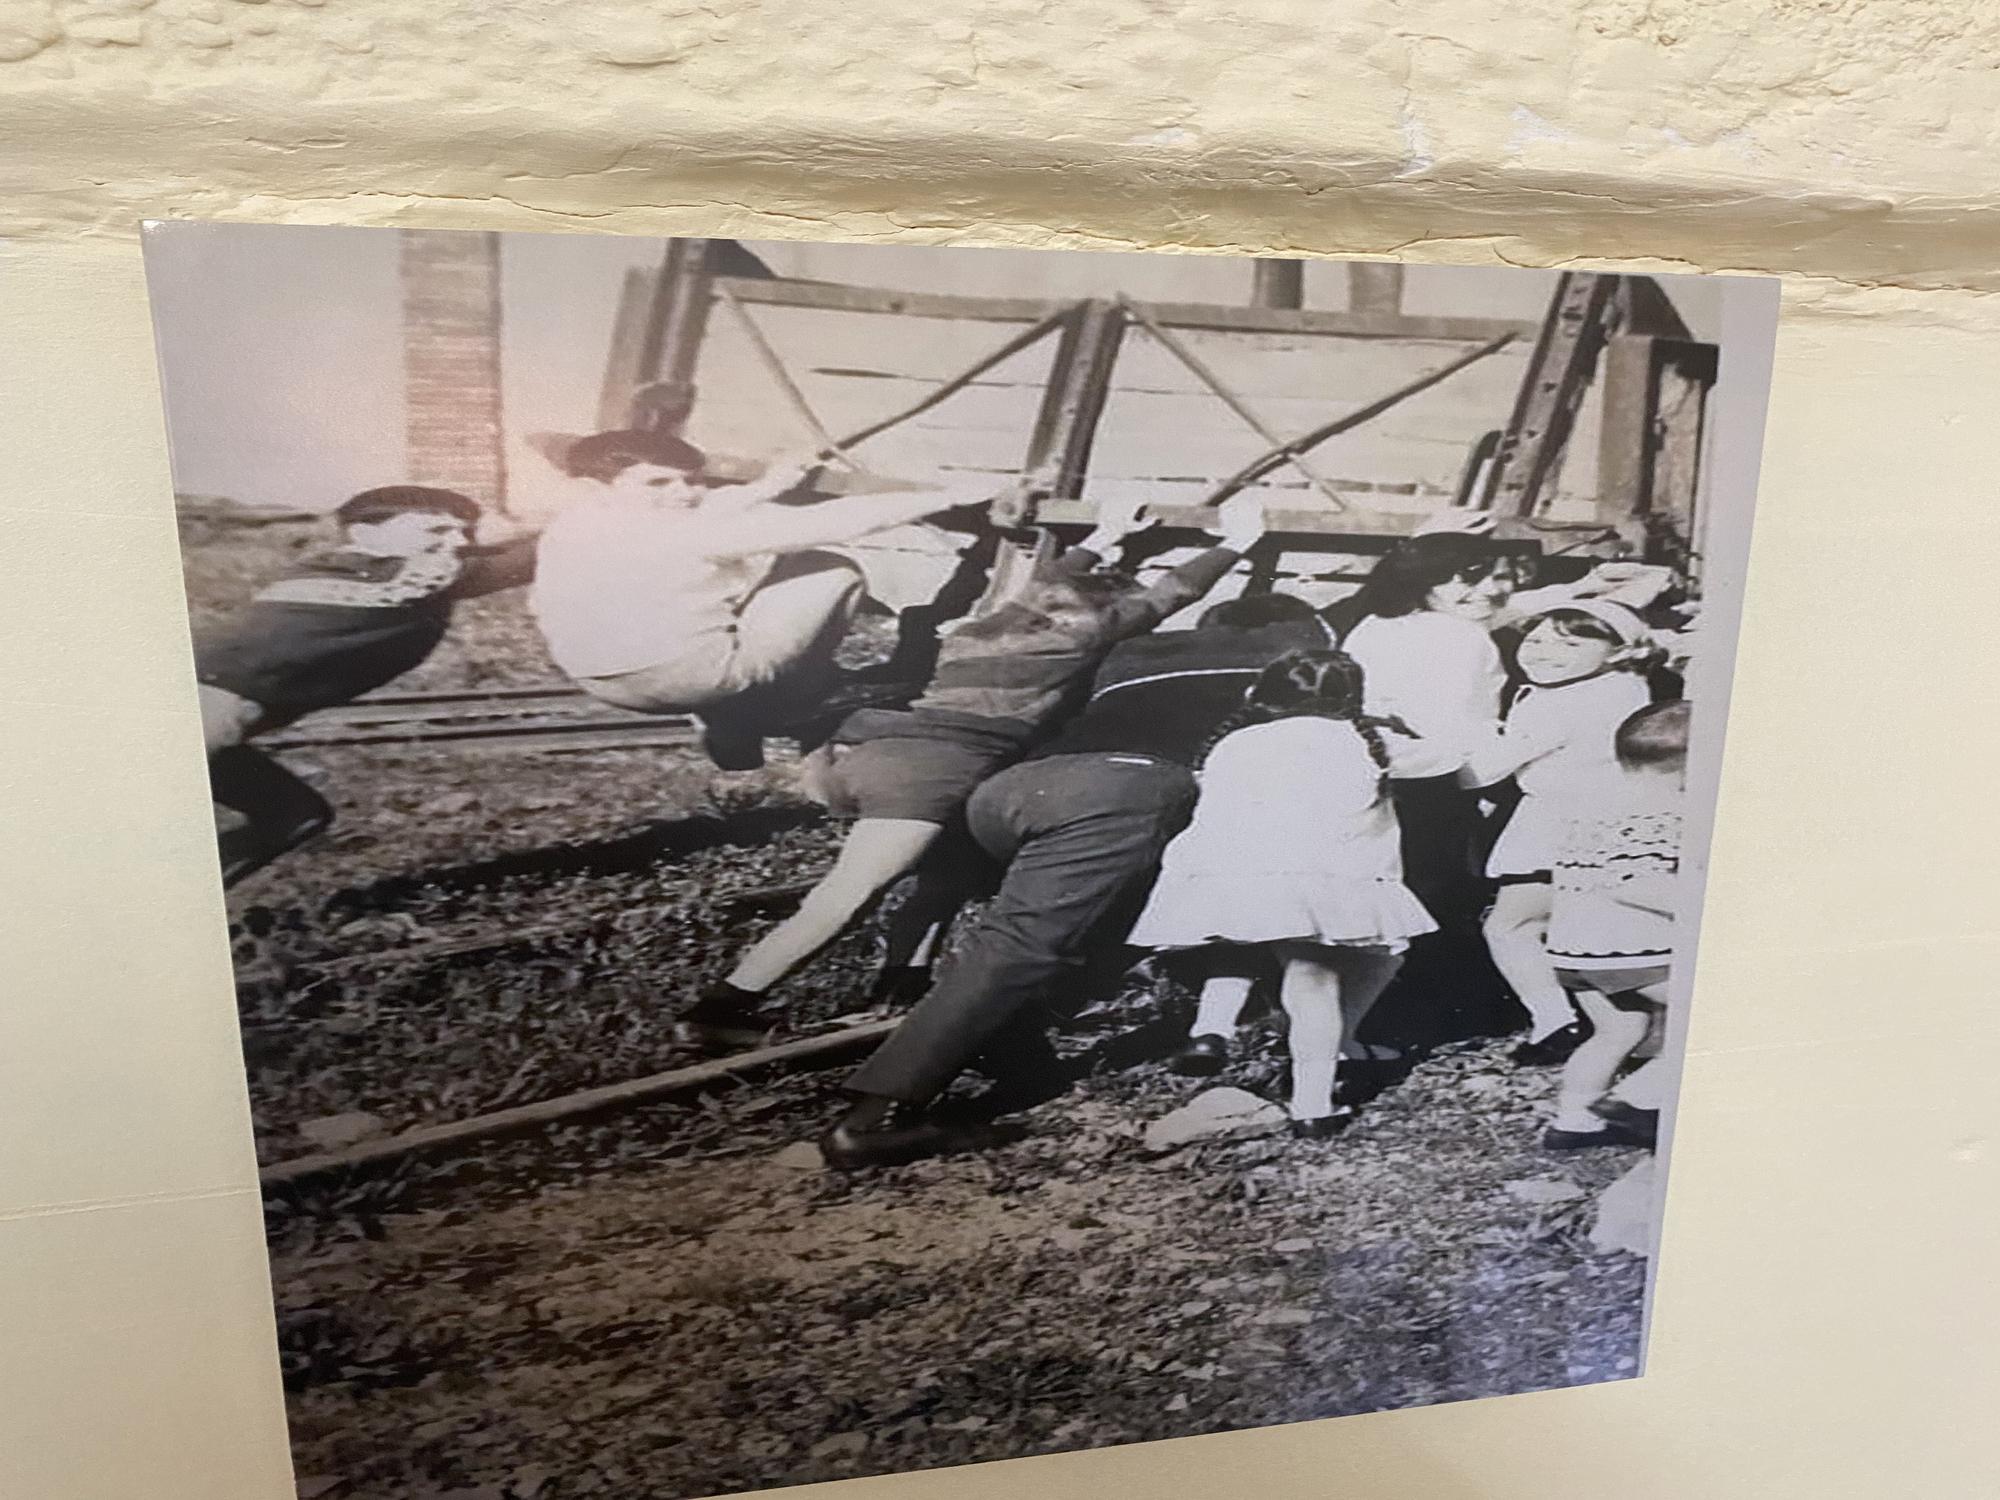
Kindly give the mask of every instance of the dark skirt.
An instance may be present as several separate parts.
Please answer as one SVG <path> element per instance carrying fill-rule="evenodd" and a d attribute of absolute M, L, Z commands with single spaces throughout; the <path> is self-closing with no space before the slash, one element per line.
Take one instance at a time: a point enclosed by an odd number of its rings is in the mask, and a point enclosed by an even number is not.
<path fill-rule="evenodd" d="M 1525 1015 L 1488 955 L 1480 923 L 1493 898 L 1494 883 L 1481 873 L 1491 834 L 1481 813 L 1479 794 L 1458 785 L 1455 776 L 1391 780 L 1390 791 L 1399 821 L 1405 882 L 1438 921 L 1439 931 L 1414 939 L 1400 971 L 1360 1029 L 1359 1040 L 1418 1054 L 1455 1041 L 1506 1034 L 1520 1027 Z"/>

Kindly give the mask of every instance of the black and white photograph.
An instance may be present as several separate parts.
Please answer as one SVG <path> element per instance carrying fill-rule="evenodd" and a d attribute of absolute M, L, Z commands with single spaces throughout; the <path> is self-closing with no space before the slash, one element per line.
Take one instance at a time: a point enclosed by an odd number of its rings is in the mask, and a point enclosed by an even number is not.
<path fill-rule="evenodd" d="M 1640 1377 L 1742 586 L 1777 298 L 1761 279 L 1219 256 L 166 222 L 145 234 L 199 700 L 298 1488 L 302 1500 L 673 1500 L 1235 1430 Z"/>

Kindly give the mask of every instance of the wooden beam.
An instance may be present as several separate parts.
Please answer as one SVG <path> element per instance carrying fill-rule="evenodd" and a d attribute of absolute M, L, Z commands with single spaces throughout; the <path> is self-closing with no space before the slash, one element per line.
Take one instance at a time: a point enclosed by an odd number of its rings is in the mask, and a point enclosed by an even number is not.
<path fill-rule="evenodd" d="M 1536 321 L 1471 317 L 1439 317 L 1314 309 L 1300 310 L 1197 303 L 1148 302 L 1147 311 L 1164 326 L 1221 331 L 1484 343 L 1504 333 L 1529 338 L 1540 329 Z M 1057 299 L 979 296 L 910 292 L 801 281 L 719 278 L 745 303 L 980 321 L 1030 322 L 1064 310 L 1070 303 Z"/>
<path fill-rule="evenodd" d="M 299 1157 L 263 1168 L 258 1176 L 266 1189 L 290 1186 L 304 1180 L 494 1138 L 607 1111 L 635 1107 L 781 1064 L 832 1062 L 881 1039 L 901 1023 L 899 1018 L 852 1026 L 842 1030 L 704 1062 L 621 1083 L 608 1085 L 439 1125 L 416 1128 L 340 1150 Z"/>
<path fill-rule="evenodd" d="M 1030 438 L 1023 470 L 1043 475 L 1053 498 L 1072 498 L 1081 493 L 1096 428 L 1106 402 L 1125 326 L 1125 309 L 1117 302 L 1093 299 L 1078 305 L 1068 318 Z"/>

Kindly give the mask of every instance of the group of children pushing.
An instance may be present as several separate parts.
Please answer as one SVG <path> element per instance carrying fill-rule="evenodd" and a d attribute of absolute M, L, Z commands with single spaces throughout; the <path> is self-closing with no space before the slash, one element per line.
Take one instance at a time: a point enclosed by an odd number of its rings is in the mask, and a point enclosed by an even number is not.
<path fill-rule="evenodd" d="M 364 492 L 339 509 L 344 546 L 271 585 L 197 656 L 214 796 L 243 820 L 221 836 L 226 880 L 237 881 L 329 823 L 325 800 L 247 742 L 257 734 L 375 689 L 417 665 L 445 634 L 453 601 L 524 582 L 553 660 L 587 693 L 626 710 L 697 716 L 710 757 L 727 770 L 758 766 L 767 734 L 799 739 L 812 792 L 851 823 L 832 868 L 801 904 L 677 1018 L 681 1034 L 710 1045 L 754 1044 L 785 1024 L 779 985 L 915 870 L 877 997 L 897 1003 L 921 996 L 954 898 L 944 853 L 978 788 L 1061 733 L 1096 696 L 1141 679 L 1097 680 L 1108 656 L 1205 597 L 1264 535 L 1261 505 L 1244 494 L 1216 508 L 1213 547 L 1145 582 L 1117 563 L 1146 522 L 1138 506 L 1102 505 L 1094 533 L 1060 550 L 1047 532 L 995 532 L 1030 497 L 1028 480 L 996 499 L 988 486 L 810 498 L 808 465 L 735 486 L 712 482 L 701 452 L 667 432 L 609 432 L 576 441 L 564 457 L 575 491 L 535 539 L 476 547 L 477 506 L 452 491 L 406 486 Z M 1620 1078 L 1667 1006 L 1690 708 L 1665 667 L 1672 641 L 1643 617 L 1675 584 L 1660 570 L 1611 563 L 1569 585 L 1524 591 L 1519 556 L 1486 537 L 1450 529 L 1407 539 L 1379 561 L 1358 594 L 1322 612 L 1284 594 L 1257 598 L 1259 651 L 1211 670 L 1234 702 L 1194 760 L 1200 788 L 1137 916 L 1108 914 L 1093 943 L 1150 950 L 1201 991 L 1196 1021 L 1172 1065 L 1193 1077 L 1220 1072 L 1258 977 L 1271 974 L 1288 1023 L 1293 1131 L 1311 1139 L 1340 1131 L 1384 1074 L 1451 1030 L 1409 1024 L 1413 1010 L 1449 1011 L 1468 925 L 1530 1019 L 1519 1065 L 1563 1065 L 1548 1149 L 1653 1144 L 1666 1091 L 1657 1059 Z M 890 672 L 843 672 L 835 651 L 869 598 L 926 623 Z M 1400 987 L 1404 1025 L 1368 1030 L 1371 1011 Z M 952 620 L 933 602 L 964 582 L 970 558 L 975 583 Z"/>

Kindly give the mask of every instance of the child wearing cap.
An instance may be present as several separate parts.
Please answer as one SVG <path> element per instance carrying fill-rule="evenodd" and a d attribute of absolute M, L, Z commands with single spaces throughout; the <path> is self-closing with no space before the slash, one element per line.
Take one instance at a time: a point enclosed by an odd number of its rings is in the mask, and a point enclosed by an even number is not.
<path fill-rule="evenodd" d="M 329 825 L 333 809 L 315 790 L 245 741 L 316 710 L 345 703 L 400 676 L 427 659 L 446 633 L 454 601 L 525 583 L 532 570 L 532 543 L 522 540 L 482 549 L 471 542 L 482 512 L 473 500 L 455 491 L 419 486 L 391 486 L 360 492 L 337 508 L 341 547 L 312 557 L 258 593 L 222 630 L 196 643 L 196 671 L 213 800 L 239 814 L 243 822 L 219 835 L 225 885 L 235 883 Z"/>
<path fill-rule="evenodd" d="M 1613 766 L 1617 727 L 1652 698 L 1644 674 L 1659 656 L 1643 619 L 1623 605 L 1603 599 L 1573 598 L 1524 622 L 1516 669 L 1527 681 L 1517 692 L 1498 731 L 1472 753 L 1459 777 L 1466 787 L 1490 787 L 1512 778 L 1521 795 L 1492 850 L 1485 873 L 1500 884 L 1482 929 L 1494 962 L 1530 1015 L 1530 1035 L 1515 1057 L 1528 1065 L 1560 1062 L 1584 1036 L 1566 992 L 1558 981 L 1544 945 L 1556 843 L 1579 798 Z"/>
<path fill-rule="evenodd" d="M 704 749 L 725 770 L 761 766 L 763 735 L 815 708 L 840 676 L 833 657 L 869 586 L 860 565 L 837 550 L 856 540 L 990 497 L 993 486 L 859 494 L 798 504 L 815 464 L 783 466 L 752 483 L 722 487 L 699 449 L 664 431 L 610 431 L 579 439 L 562 456 L 564 470 L 582 483 L 541 534 L 531 607 L 555 662 L 588 693 L 618 707 L 654 714 L 697 713 L 704 725 Z"/>

